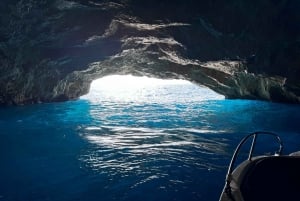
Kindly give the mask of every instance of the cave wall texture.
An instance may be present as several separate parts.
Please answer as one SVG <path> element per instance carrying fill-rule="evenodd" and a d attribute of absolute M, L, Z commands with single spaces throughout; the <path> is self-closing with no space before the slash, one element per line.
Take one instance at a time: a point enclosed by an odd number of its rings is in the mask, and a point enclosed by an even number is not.
<path fill-rule="evenodd" d="M 294 103 L 300 103 L 300 84 L 299 80 L 300 70 L 300 0 L 212 0 L 208 1 L 196 0 L 82 0 L 1 0 L 0 8 L 0 104 L 5 105 L 60 101 L 75 99 L 88 92 L 91 80 L 112 74 L 125 74 L 144 75 L 162 78 L 177 78 L 186 79 L 208 87 L 230 98 L 256 99 Z"/>

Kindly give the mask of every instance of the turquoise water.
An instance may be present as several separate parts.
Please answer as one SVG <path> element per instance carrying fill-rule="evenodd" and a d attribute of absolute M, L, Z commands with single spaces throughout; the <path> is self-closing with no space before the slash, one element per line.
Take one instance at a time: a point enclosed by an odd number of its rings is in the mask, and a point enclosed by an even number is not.
<path fill-rule="evenodd" d="M 144 93 L 141 99 L 134 99 L 130 98 L 116 99 L 110 94 L 108 99 L 107 94 L 90 95 L 76 101 L 16 107 L 0 108 L 0 200 L 11 201 L 27 200 L 34 201 L 109 200 L 150 200 L 194 200 L 213 201 L 218 199 L 223 186 L 228 163 L 235 147 L 241 138 L 250 132 L 258 130 L 264 130 L 276 132 L 282 137 L 285 145 L 285 154 L 300 149 L 300 106 L 257 101 L 239 100 L 226 100 L 203 89 L 195 93 L 195 86 L 180 84 L 167 84 L 147 93 L 143 90 L 137 89 Z M 266 140 L 260 148 L 273 149 L 272 143 Z M 176 87 L 177 92 L 172 91 Z"/>

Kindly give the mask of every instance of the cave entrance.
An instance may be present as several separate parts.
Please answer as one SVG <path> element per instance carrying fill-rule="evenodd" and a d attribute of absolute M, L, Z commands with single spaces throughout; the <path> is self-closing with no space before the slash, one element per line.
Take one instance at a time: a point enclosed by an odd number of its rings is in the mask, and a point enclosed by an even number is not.
<path fill-rule="evenodd" d="M 88 94 L 81 97 L 81 99 L 88 100 L 92 102 L 126 102 L 165 103 L 169 102 L 176 103 L 180 102 L 184 103 L 211 100 L 217 100 L 224 99 L 224 96 L 217 93 L 208 88 L 203 86 L 199 86 L 191 82 L 186 80 L 176 79 L 162 79 L 146 77 L 139 77 L 131 75 L 111 75 L 93 81 L 91 84 L 90 90 Z"/>

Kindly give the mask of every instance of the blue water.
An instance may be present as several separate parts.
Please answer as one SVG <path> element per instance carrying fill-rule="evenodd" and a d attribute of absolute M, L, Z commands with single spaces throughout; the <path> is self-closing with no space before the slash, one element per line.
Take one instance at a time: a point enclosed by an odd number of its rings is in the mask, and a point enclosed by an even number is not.
<path fill-rule="evenodd" d="M 239 100 L 206 100 L 194 98 L 201 95 L 195 93 L 194 88 L 186 88 L 180 93 L 173 92 L 162 94 L 171 88 L 161 87 L 156 95 L 165 101 L 160 102 L 152 96 L 148 101 L 124 101 L 101 98 L 95 101 L 86 98 L 75 101 L 17 107 L 0 108 L 0 201 L 72 201 L 76 200 L 89 201 L 101 200 L 105 201 L 118 200 L 126 201 L 143 200 L 175 200 L 180 201 L 193 200 L 214 201 L 218 199 L 223 186 L 228 163 L 235 147 L 241 138 L 250 132 L 258 130 L 266 130 L 276 132 L 282 137 L 285 145 L 285 153 L 300 150 L 300 106 L 257 101 Z M 271 141 L 264 141 L 260 148 L 273 149 Z M 190 95 L 190 99 L 182 98 L 183 95 Z"/>

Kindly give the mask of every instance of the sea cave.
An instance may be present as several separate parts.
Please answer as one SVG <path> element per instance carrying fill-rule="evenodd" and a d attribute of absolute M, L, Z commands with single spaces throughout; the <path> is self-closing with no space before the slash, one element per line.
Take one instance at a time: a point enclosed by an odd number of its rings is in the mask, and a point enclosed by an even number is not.
<path fill-rule="evenodd" d="M 211 201 L 218 200 L 223 187 L 228 164 L 236 146 L 242 138 L 255 131 L 265 131 L 277 133 L 284 142 L 284 154 L 300 151 L 300 81 L 300 1 L 288 0 L 257 0 L 253 1 L 231 0 L 227 1 L 217 0 L 210 1 L 188 0 L 153 0 L 149 1 L 133 0 L 1 0 L 0 6 L 0 201 L 70 201 L 76 200 L 93 201 L 102 200 L 107 201 L 200 200 Z M 269 154 L 275 150 L 268 138 L 263 138 L 256 150 Z"/>

